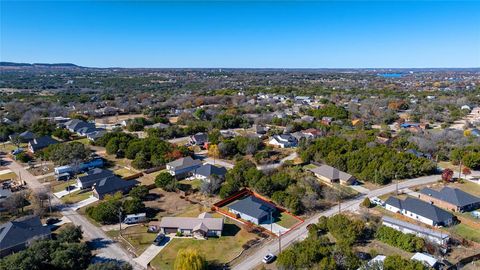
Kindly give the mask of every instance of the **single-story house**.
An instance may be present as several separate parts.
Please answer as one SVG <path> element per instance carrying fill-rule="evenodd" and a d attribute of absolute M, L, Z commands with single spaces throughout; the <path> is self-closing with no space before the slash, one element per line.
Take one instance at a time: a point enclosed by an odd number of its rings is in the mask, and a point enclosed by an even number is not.
<path fill-rule="evenodd" d="M 11 189 L 7 188 L 3 189 L 5 188 L 0 187 L 0 203 L 1 203 L 8 199 L 12 194 L 12 193 Z"/>
<path fill-rule="evenodd" d="M 190 137 L 191 143 L 191 144 L 200 146 L 204 146 L 208 141 L 208 135 L 205 133 L 196 133 Z"/>
<path fill-rule="evenodd" d="M 268 143 L 269 144 L 273 146 L 284 148 L 296 147 L 298 142 L 296 138 L 290 134 L 283 134 L 279 135 L 273 135 Z"/>
<path fill-rule="evenodd" d="M 439 245 L 446 245 L 450 238 L 450 234 L 440 231 L 438 231 L 423 227 L 407 222 L 386 216 L 382 217 L 382 225 L 392 228 L 405 234 L 413 234 L 419 237 L 426 239 L 427 241 L 435 243 Z"/>
<path fill-rule="evenodd" d="M 258 225 L 264 223 L 270 223 L 270 220 L 277 210 L 274 205 L 270 203 L 251 195 L 235 202 L 227 206 L 229 208 L 229 212 L 234 213 L 238 217 L 242 219 L 246 220 Z"/>
<path fill-rule="evenodd" d="M 474 210 L 480 208 L 480 198 L 475 196 L 456 188 L 444 187 L 439 191 L 432 189 L 428 188 L 424 188 L 419 191 L 418 197 L 422 200 L 438 206 L 442 208 L 447 209 L 451 211 L 461 212 Z"/>
<path fill-rule="evenodd" d="M 331 166 L 327 165 L 323 165 L 319 167 L 317 166 L 313 168 L 309 170 L 314 173 L 316 177 L 327 184 L 338 183 L 345 185 L 350 185 L 356 182 L 355 177 L 345 172 L 339 170 Z"/>
<path fill-rule="evenodd" d="M 261 125 L 253 125 L 253 128 L 256 134 L 258 134 L 263 135 L 267 133 L 267 128 Z"/>
<path fill-rule="evenodd" d="M 187 157 L 181 158 L 166 164 L 166 170 L 173 176 L 174 176 L 178 178 L 187 177 L 193 174 L 197 168 L 199 168 L 202 164 L 203 163 L 199 160 L 194 160 L 192 157 L 188 156 Z"/>
<path fill-rule="evenodd" d="M 78 133 L 79 130 L 86 128 L 95 128 L 95 123 L 86 122 L 82 120 L 76 119 L 72 119 L 64 124 L 65 128 L 74 133 Z"/>
<path fill-rule="evenodd" d="M 163 217 L 159 225 L 161 232 L 165 234 L 177 233 L 178 232 L 184 235 L 188 236 L 192 236 L 196 238 L 203 238 L 207 237 L 212 236 L 220 237 L 222 233 L 223 227 L 223 218 L 213 218 L 211 214 L 205 212 L 200 214 L 197 218 L 193 217 Z"/>
<path fill-rule="evenodd" d="M 9 139 L 12 141 L 16 139 L 17 137 L 20 141 L 21 142 L 28 142 L 36 138 L 36 136 L 33 132 L 27 131 L 21 133 L 20 134 L 16 133 L 9 136 Z"/>
<path fill-rule="evenodd" d="M 91 132 L 85 135 L 91 141 L 95 141 L 100 138 L 108 132 L 104 129 L 96 129 L 96 131 Z"/>
<path fill-rule="evenodd" d="M 437 269 L 438 265 L 438 260 L 429 254 L 424 253 L 420 253 L 416 252 L 411 258 L 411 260 L 415 260 L 420 262 L 427 266 L 427 267 Z"/>
<path fill-rule="evenodd" d="M 93 195 L 99 199 L 103 199 L 105 195 L 109 194 L 113 194 L 117 192 L 127 193 L 135 186 L 140 182 L 133 180 L 125 180 L 115 175 L 102 179 L 98 182 L 93 185 Z"/>
<path fill-rule="evenodd" d="M 210 178 L 214 175 L 218 176 L 219 178 L 224 179 L 227 172 L 227 170 L 225 167 L 221 167 L 210 164 L 203 164 L 203 165 L 196 169 L 194 175 L 195 178 L 210 182 Z"/>
<path fill-rule="evenodd" d="M 42 137 L 36 138 L 32 140 L 28 143 L 28 148 L 31 153 L 34 153 L 47 147 L 54 144 L 58 143 L 58 141 L 54 139 L 49 136 L 44 136 Z"/>
<path fill-rule="evenodd" d="M 454 216 L 450 213 L 442 209 L 431 204 L 418 199 L 412 197 L 408 197 L 404 200 L 399 199 L 395 197 L 389 197 L 385 203 L 385 208 L 392 212 L 399 213 L 403 215 L 426 224 L 433 226 L 448 226 L 454 223 Z"/>
<path fill-rule="evenodd" d="M 25 249 L 32 243 L 36 240 L 47 239 L 51 237 L 51 231 L 47 226 L 43 226 L 38 216 L 26 216 L 0 225 L 0 258 L 4 257 L 13 253 L 18 252 Z"/>
<path fill-rule="evenodd" d="M 114 175 L 112 171 L 98 168 L 94 168 L 96 169 L 91 170 L 86 173 L 86 175 L 77 177 L 77 186 L 82 189 L 91 188 L 96 183 L 103 179 L 110 177 Z"/>

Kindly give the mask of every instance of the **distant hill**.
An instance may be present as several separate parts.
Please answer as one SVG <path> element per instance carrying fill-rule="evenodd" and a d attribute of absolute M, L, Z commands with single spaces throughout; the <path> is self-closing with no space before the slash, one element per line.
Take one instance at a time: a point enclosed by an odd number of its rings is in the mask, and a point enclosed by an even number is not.
<path fill-rule="evenodd" d="M 55 68 L 83 68 L 83 67 L 70 63 L 31 63 L 33 64 L 27 63 L 26 63 L 6 62 L 0 62 L 0 67 L 10 67 L 14 68 L 14 67 L 18 68 L 23 67 L 29 68 L 28 67 L 34 68 L 36 67 Z"/>

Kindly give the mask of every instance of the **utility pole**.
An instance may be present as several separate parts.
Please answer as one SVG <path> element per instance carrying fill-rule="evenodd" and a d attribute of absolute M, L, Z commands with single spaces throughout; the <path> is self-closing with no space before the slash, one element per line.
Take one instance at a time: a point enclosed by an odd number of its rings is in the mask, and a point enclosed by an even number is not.
<path fill-rule="evenodd" d="M 462 160 L 460 160 L 459 167 L 459 178 L 458 176 L 459 180 L 461 178 L 462 168 Z"/>
<path fill-rule="evenodd" d="M 279 234 L 278 238 L 279 242 L 278 241 L 279 245 L 279 255 L 281 252 L 281 237 L 282 235 L 280 231 L 279 230 Z"/>
<path fill-rule="evenodd" d="M 120 207 L 118 211 L 119 221 L 119 235 L 122 235 L 121 229 L 122 219 L 121 221 L 122 216 L 121 212 L 121 208 Z"/>
<path fill-rule="evenodd" d="M 396 193 L 397 197 L 399 193 L 398 186 L 398 181 L 397 174 L 395 174 L 396 188 Z"/>

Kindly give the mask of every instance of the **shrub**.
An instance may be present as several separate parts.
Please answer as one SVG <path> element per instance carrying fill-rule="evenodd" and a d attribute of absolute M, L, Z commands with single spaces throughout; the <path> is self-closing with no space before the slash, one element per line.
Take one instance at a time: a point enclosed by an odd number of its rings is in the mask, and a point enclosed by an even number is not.
<path fill-rule="evenodd" d="M 423 250 L 425 243 L 423 239 L 412 234 L 405 234 L 394 229 L 386 226 L 382 226 L 377 230 L 376 237 L 377 239 L 388 244 L 402 249 L 408 252 L 414 252 Z"/>

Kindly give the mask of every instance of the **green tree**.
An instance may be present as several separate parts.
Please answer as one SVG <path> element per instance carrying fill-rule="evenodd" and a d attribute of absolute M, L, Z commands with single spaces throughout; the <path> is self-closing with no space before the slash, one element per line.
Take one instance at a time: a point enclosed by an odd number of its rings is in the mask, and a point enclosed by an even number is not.
<path fill-rule="evenodd" d="M 61 242 L 74 243 L 79 243 L 82 238 L 83 239 L 81 226 L 76 226 L 71 224 L 67 224 L 57 235 L 57 239 Z"/>
<path fill-rule="evenodd" d="M 137 198 L 141 200 L 145 199 L 148 195 L 149 193 L 149 189 L 146 187 L 148 186 L 140 185 L 131 189 L 130 193 L 129 191 L 129 196 L 134 197 L 132 198 Z"/>
<path fill-rule="evenodd" d="M 135 214 L 140 213 L 145 211 L 145 204 L 138 198 L 134 198 L 132 199 L 128 199 L 124 201 L 122 207 L 125 213 L 128 214 Z"/>
<path fill-rule="evenodd" d="M 174 267 L 175 270 L 203 270 L 207 269 L 207 264 L 205 259 L 204 256 L 199 253 L 198 250 L 190 248 L 185 248 L 187 249 L 180 249 L 177 254 L 177 256 L 175 260 Z"/>
<path fill-rule="evenodd" d="M 166 191 L 172 191 L 176 190 L 177 186 L 177 181 L 174 176 L 167 172 L 161 172 L 155 179 L 155 185 L 165 190 Z"/>
<path fill-rule="evenodd" d="M 110 261 L 108 262 L 101 262 L 88 265 L 90 266 L 86 269 L 89 270 L 131 270 L 133 269 L 131 265 L 127 263 L 121 263 Z"/>

